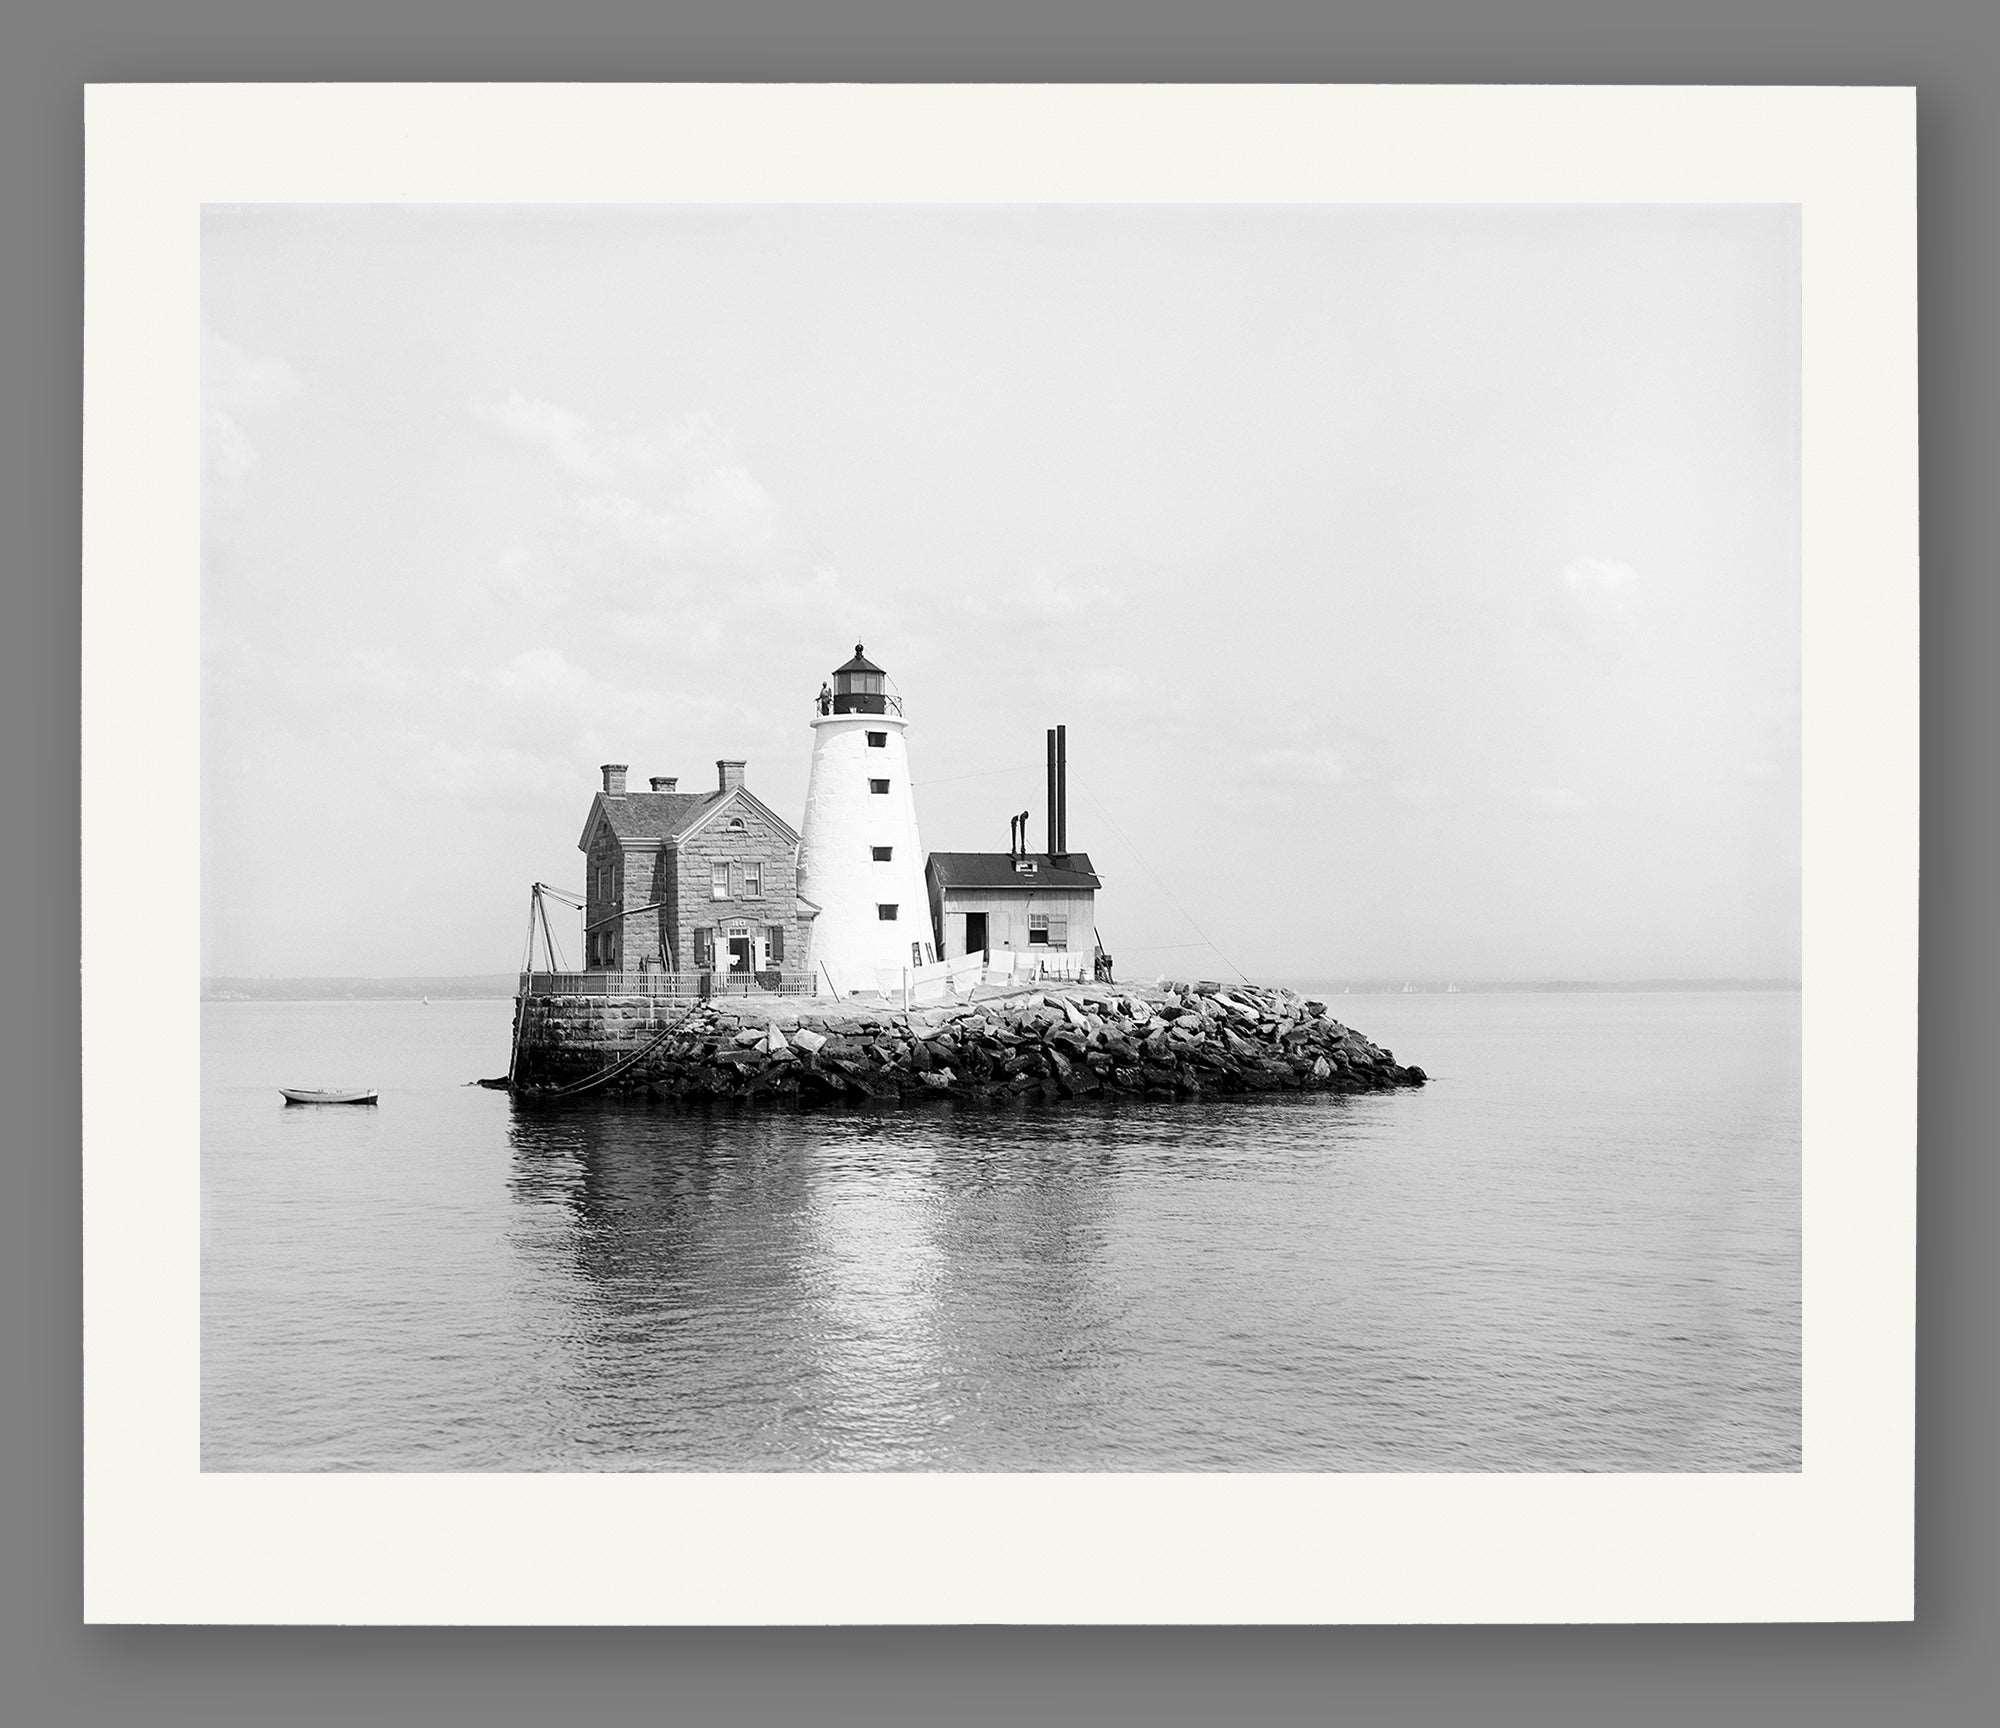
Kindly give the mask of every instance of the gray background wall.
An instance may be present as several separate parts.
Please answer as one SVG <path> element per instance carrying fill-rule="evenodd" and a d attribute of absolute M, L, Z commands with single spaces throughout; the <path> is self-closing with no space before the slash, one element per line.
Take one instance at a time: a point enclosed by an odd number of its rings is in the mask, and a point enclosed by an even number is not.
<path fill-rule="evenodd" d="M 4 311 L 0 725 L 9 818 L 0 828 L 7 1027 L 0 1049 L 6 1156 L 0 1159 L 0 1462 L 0 1716 L 26 1724 L 773 1722 L 1910 1723 L 1983 1722 L 1996 1678 L 1995 1362 L 1996 1092 L 1995 792 L 1996 696 L 1984 663 L 2000 633 L 2000 586 L 1993 583 L 1997 263 L 2000 31 L 1993 6 L 1965 0 L 1403 0 L 1335 10 L 1300 0 L 1035 0 L 949 10 L 921 0 L 574 0 L 560 8 L 514 0 L 352 0 L 340 7 L 277 7 L 254 0 L 29 0 L 0 34 L 0 311 Z M 1230 1630 L 505 1630 L 84 1628 L 80 1622 L 77 1120 L 74 951 L 81 86 L 88 80 L 436 79 L 1153 80 L 1916 84 L 1921 97 L 1926 739 L 1918 1622 L 1847 1627 Z"/>

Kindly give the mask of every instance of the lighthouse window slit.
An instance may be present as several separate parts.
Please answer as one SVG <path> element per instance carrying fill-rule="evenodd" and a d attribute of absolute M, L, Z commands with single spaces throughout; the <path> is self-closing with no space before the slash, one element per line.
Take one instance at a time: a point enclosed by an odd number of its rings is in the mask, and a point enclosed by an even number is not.
<path fill-rule="evenodd" d="M 869 783 L 871 794 L 887 794 L 890 789 L 890 781 L 885 778 L 871 778 Z"/>
<path fill-rule="evenodd" d="M 878 919 L 882 921 L 896 921 L 898 916 L 898 903 L 877 903 Z"/>
<path fill-rule="evenodd" d="M 871 850 L 873 861 L 891 861 L 893 850 L 892 846 L 873 846 Z"/>
<path fill-rule="evenodd" d="M 869 731 L 866 735 L 867 748 L 886 748 L 887 732 L 876 731 Z"/>

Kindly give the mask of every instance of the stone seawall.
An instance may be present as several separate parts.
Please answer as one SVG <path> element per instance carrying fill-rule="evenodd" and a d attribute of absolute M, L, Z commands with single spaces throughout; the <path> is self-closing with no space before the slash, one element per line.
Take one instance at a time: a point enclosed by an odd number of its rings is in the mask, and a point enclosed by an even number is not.
<path fill-rule="evenodd" d="M 1163 983 L 1146 989 L 1081 984 L 978 989 L 966 1000 L 907 1009 L 873 997 L 830 1001 L 729 997 L 690 1008 L 628 999 L 546 997 L 517 1002 L 520 1042 L 515 1081 L 524 1095 L 587 1083 L 638 1054 L 602 1088 L 678 1101 L 792 1104 L 1135 1096 L 1166 1099 L 1280 1090 L 1360 1092 L 1423 1084 L 1427 1076 L 1333 1018 L 1324 1003 L 1278 988 Z"/>

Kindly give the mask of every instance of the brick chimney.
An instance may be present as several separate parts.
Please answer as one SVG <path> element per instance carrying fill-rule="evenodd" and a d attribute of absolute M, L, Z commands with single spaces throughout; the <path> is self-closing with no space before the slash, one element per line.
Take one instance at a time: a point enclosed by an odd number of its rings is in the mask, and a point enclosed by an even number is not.
<path fill-rule="evenodd" d="M 649 783 L 652 791 L 656 793 L 671 793 L 675 791 L 677 784 L 677 777 L 652 776 Z"/>
<path fill-rule="evenodd" d="M 606 764 L 601 767 L 603 779 L 603 791 L 608 797 L 623 797 L 626 793 L 627 764 Z"/>
<path fill-rule="evenodd" d="M 741 787 L 744 783 L 746 762 L 742 760 L 718 760 L 717 764 L 720 790 L 726 793 Z"/>

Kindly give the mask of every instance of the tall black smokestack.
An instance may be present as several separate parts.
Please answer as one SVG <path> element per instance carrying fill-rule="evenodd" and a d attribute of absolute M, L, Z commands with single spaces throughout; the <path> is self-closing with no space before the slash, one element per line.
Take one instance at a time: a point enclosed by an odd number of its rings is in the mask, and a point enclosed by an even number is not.
<path fill-rule="evenodd" d="M 1056 841 L 1051 852 L 1060 855 L 1067 855 L 1067 771 L 1066 726 L 1059 724 L 1056 730 L 1057 773 L 1056 796 Z"/>
<path fill-rule="evenodd" d="M 1058 736 L 1056 728 L 1047 730 L 1047 823 L 1047 852 L 1054 854 L 1058 849 Z"/>

